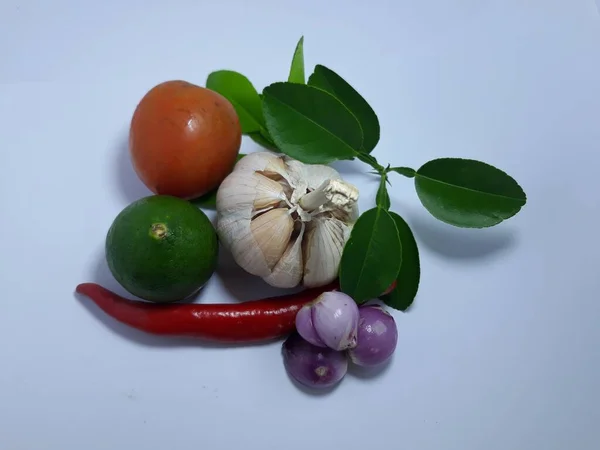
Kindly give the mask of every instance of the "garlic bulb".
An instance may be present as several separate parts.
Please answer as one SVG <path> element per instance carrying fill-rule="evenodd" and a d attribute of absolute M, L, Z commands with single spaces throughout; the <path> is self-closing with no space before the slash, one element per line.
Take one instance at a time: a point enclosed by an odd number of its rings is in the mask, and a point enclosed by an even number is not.
<path fill-rule="evenodd" d="M 217 193 L 217 230 L 221 243 L 231 252 L 236 263 L 249 273 L 261 277 L 272 286 L 287 288 L 295 287 L 301 283 L 306 287 L 315 287 L 327 284 L 337 277 L 342 251 L 354 223 L 358 217 L 358 191 L 356 187 L 342 180 L 338 172 L 327 165 L 308 165 L 286 156 L 267 152 L 250 153 L 240 160 L 221 184 Z"/>

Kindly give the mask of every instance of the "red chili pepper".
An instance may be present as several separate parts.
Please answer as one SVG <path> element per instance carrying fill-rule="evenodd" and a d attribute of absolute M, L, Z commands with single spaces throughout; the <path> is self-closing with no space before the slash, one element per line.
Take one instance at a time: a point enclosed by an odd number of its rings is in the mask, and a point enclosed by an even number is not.
<path fill-rule="evenodd" d="M 252 301 L 228 304 L 155 304 L 127 299 L 95 283 L 84 283 L 77 286 L 75 291 L 88 297 L 107 314 L 117 320 L 134 328 L 151 334 L 177 336 L 188 336 L 228 343 L 247 343 L 271 340 L 288 335 L 295 330 L 295 318 L 298 311 L 302 306 L 318 297 L 321 293 L 338 289 L 337 281 L 322 287 L 309 289 L 298 293 Z"/>

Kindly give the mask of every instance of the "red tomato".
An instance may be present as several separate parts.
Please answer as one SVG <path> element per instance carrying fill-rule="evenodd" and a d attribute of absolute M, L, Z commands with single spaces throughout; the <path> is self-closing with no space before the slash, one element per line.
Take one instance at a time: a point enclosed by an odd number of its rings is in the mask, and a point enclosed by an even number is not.
<path fill-rule="evenodd" d="M 135 171 L 145 185 L 154 193 L 169 195 L 190 199 L 198 197 L 216 188 L 232 169 L 241 145 L 241 128 L 238 117 L 231 103 L 217 92 L 183 81 L 175 80 L 161 83 L 149 90 L 136 107 L 130 126 L 129 148 Z"/>

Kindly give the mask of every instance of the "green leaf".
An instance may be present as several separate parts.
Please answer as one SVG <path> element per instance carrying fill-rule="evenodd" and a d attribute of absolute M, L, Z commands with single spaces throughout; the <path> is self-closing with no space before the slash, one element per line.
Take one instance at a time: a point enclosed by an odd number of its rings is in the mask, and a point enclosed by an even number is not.
<path fill-rule="evenodd" d="M 376 205 L 386 210 L 389 210 L 391 204 L 389 194 L 388 194 L 386 185 L 387 179 L 387 174 L 382 174 L 380 184 L 376 196 Z"/>
<path fill-rule="evenodd" d="M 249 80 L 243 75 L 234 71 L 223 70 L 212 72 L 208 77 L 206 83 L 206 87 L 211 90 L 215 91 L 222 95 L 230 101 L 234 107 L 238 115 L 243 133 L 246 134 L 259 131 L 265 127 L 261 101 L 258 93 Z"/>
<path fill-rule="evenodd" d="M 418 247 L 412 232 L 410 228 L 403 218 L 393 212 L 389 212 L 395 222 L 401 242 L 402 252 L 402 264 L 396 280 L 397 284 L 395 289 L 390 293 L 380 297 L 390 307 L 401 311 L 405 311 L 411 306 L 418 291 L 420 279 L 420 264 Z"/>
<path fill-rule="evenodd" d="M 341 290 L 360 304 L 377 297 L 389 287 L 398 275 L 402 262 L 402 252 L 401 243 L 395 223 L 389 212 L 382 208 L 377 207 L 364 212 L 358 219 L 344 248 L 340 264 L 339 278 Z"/>
<path fill-rule="evenodd" d="M 389 169 L 389 171 L 392 171 L 409 178 L 414 178 L 417 172 L 413 169 L 408 167 L 394 167 Z"/>
<path fill-rule="evenodd" d="M 433 216 L 442 221 L 459 227 L 480 228 L 493 226 L 515 215 L 526 204 L 526 196 L 523 190 L 515 180 L 504 172 L 488 164 L 476 160 L 453 158 L 443 158 L 430 161 L 417 170 L 415 178 L 415 185 L 418 196 L 422 204 Z"/>
<path fill-rule="evenodd" d="M 312 164 L 327 164 L 336 160 L 353 159 L 362 143 L 362 131 L 359 123 L 350 111 L 334 97 L 323 90 L 310 86 L 286 82 L 278 82 L 270 85 L 263 90 L 263 110 L 268 130 L 275 144 L 280 151 L 302 162 Z"/>
<path fill-rule="evenodd" d="M 322 65 L 317 65 L 312 75 L 309 77 L 308 84 L 324 90 L 328 92 L 342 102 L 355 116 L 358 120 L 363 130 L 364 138 L 361 151 L 369 153 L 374 149 L 378 142 L 380 137 L 380 127 L 378 119 L 374 111 L 364 98 L 348 83 L 341 77 L 333 71 Z"/>
<path fill-rule="evenodd" d="M 252 132 L 254 133 L 249 133 L 248 136 L 257 144 L 269 150 L 275 151 L 279 151 L 278 150 L 275 145 L 269 138 L 264 136 L 261 132 Z"/>
<path fill-rule="evenodd" d="M 305 69 L 304 64 L 303 43 L 304 37 L 302 36 L 298 42 L 294 53 L 290 69 L 288 80 L 290 82 L 302 84 L 305 84 Z"/>
<path fill-rule="evenodd" d="M 202 196 L 195 199 L 190 200 L 190 202 L 197 206 L 201 208 L 207 208 L 212 209 L 216 208 L 216 196 L 218 188 Z M 241 153 L 237 155 L 236 163 L 246 155 Z"/>

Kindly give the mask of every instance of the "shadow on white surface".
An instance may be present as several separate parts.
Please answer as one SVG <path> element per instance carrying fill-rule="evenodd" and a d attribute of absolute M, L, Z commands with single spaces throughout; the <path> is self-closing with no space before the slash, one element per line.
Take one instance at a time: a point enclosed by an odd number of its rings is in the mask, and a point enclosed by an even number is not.
<path fill-rule="evenodd" d="M 153 194 L 142 182 L 137 175 L 134 169 L 130 158 L 128 144 L 128 134 L 123 132 L 117 141 L 116 147 L 113 151 L 113 157 L 115 166 L 113 172 L 116 179 L 114 184 L 118 187 L 119 193 L 127 205 L 139 199 Z"/>
<path fill-rule="evenodd" d="M 419 245 L 423 245 L 427 249 L 444 257 L 454 259 L 476 259 L 488 257 L 507 250 L 514 246 L 518 241 L 515 229 L 510 227 L 510 223 L 503 223 L 494 228 L 480 229 L 467 229 L 455 227 L 441 222 L 434 218 L 423 214 L 415 214 L 408 217 L 411 228 Z"/>

